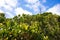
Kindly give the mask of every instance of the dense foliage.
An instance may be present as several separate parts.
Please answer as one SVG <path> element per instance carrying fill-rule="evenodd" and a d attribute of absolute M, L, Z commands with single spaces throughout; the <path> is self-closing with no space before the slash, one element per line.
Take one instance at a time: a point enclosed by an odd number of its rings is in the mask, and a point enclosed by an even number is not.
<path fill-rule="evenodd" d="M 30 15 L 23 14 L 22 16 L 19 15 L 12 18 L 6 18 L 4 13 L 0 13 L 0 40 L 60 40 L 60 16 L 53 14 L 50 12 L 46 12 L 42 14 Z"/>

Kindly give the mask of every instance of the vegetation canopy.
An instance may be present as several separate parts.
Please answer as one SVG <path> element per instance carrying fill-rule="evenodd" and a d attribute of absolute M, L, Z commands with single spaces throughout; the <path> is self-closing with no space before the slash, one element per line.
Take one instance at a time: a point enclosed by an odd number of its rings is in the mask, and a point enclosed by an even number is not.
<path fill-rule="evenodd" d="M 50 12 L 46 12 L 42 14 L 30 15 L 23 14 L 22 16 L 18 15 L 19 16 L 15 16 L 12 18 L 6 18 L 4 13 L 0 13 L 0 40 L 60 40 L 60 16 L 55 14 L 53 14 Z"/>

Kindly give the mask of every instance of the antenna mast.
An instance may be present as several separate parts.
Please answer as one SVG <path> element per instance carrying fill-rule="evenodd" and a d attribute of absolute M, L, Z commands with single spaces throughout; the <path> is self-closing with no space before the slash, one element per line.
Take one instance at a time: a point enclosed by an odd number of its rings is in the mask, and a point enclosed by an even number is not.
<path fill-rule="evenodd" d="M 40 15 L 42 13 L 41 6 L 40 8 L 40 13 L 39 11 Z"/>

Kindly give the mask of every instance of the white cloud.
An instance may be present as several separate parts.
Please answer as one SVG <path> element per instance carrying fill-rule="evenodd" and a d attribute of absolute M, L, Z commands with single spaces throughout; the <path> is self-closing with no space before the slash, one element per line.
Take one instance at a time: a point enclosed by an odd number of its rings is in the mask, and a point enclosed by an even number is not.
<path fill-rule="evenodd" d="M 16 15 L 20 14 L 21 16 L 24 12 L 24 14 L 28 14 L 32 15 L 32 13 L 27 11 L 28 10 L 25 10 L 21 8 L 16 8 L 15 11 Z"/>
<path fill-rule="evenodd" d="M 58 4 L 56 5 L 51 8 L 46 11 L 48 12 L 52 12 L 54 14 L 60 15 L 60 4 Z"/>

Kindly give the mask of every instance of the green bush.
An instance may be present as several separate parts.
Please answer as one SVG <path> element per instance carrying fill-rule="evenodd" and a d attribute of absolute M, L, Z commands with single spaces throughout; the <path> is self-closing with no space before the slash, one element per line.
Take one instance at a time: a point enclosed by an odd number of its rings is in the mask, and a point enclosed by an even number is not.
<path fill-rule="evenodd" d="M 60 21 L 59 23 L 60 16 L 54 14 L 54 15 L 50 12 L 46 12 L 42 14 L 30 15 L 23 14 L 21 17 L 20 15 L 13 17 L 15 18 L 6 18 L 3 13 L 0 13 L 0 40 L 60 40 Z"/>

